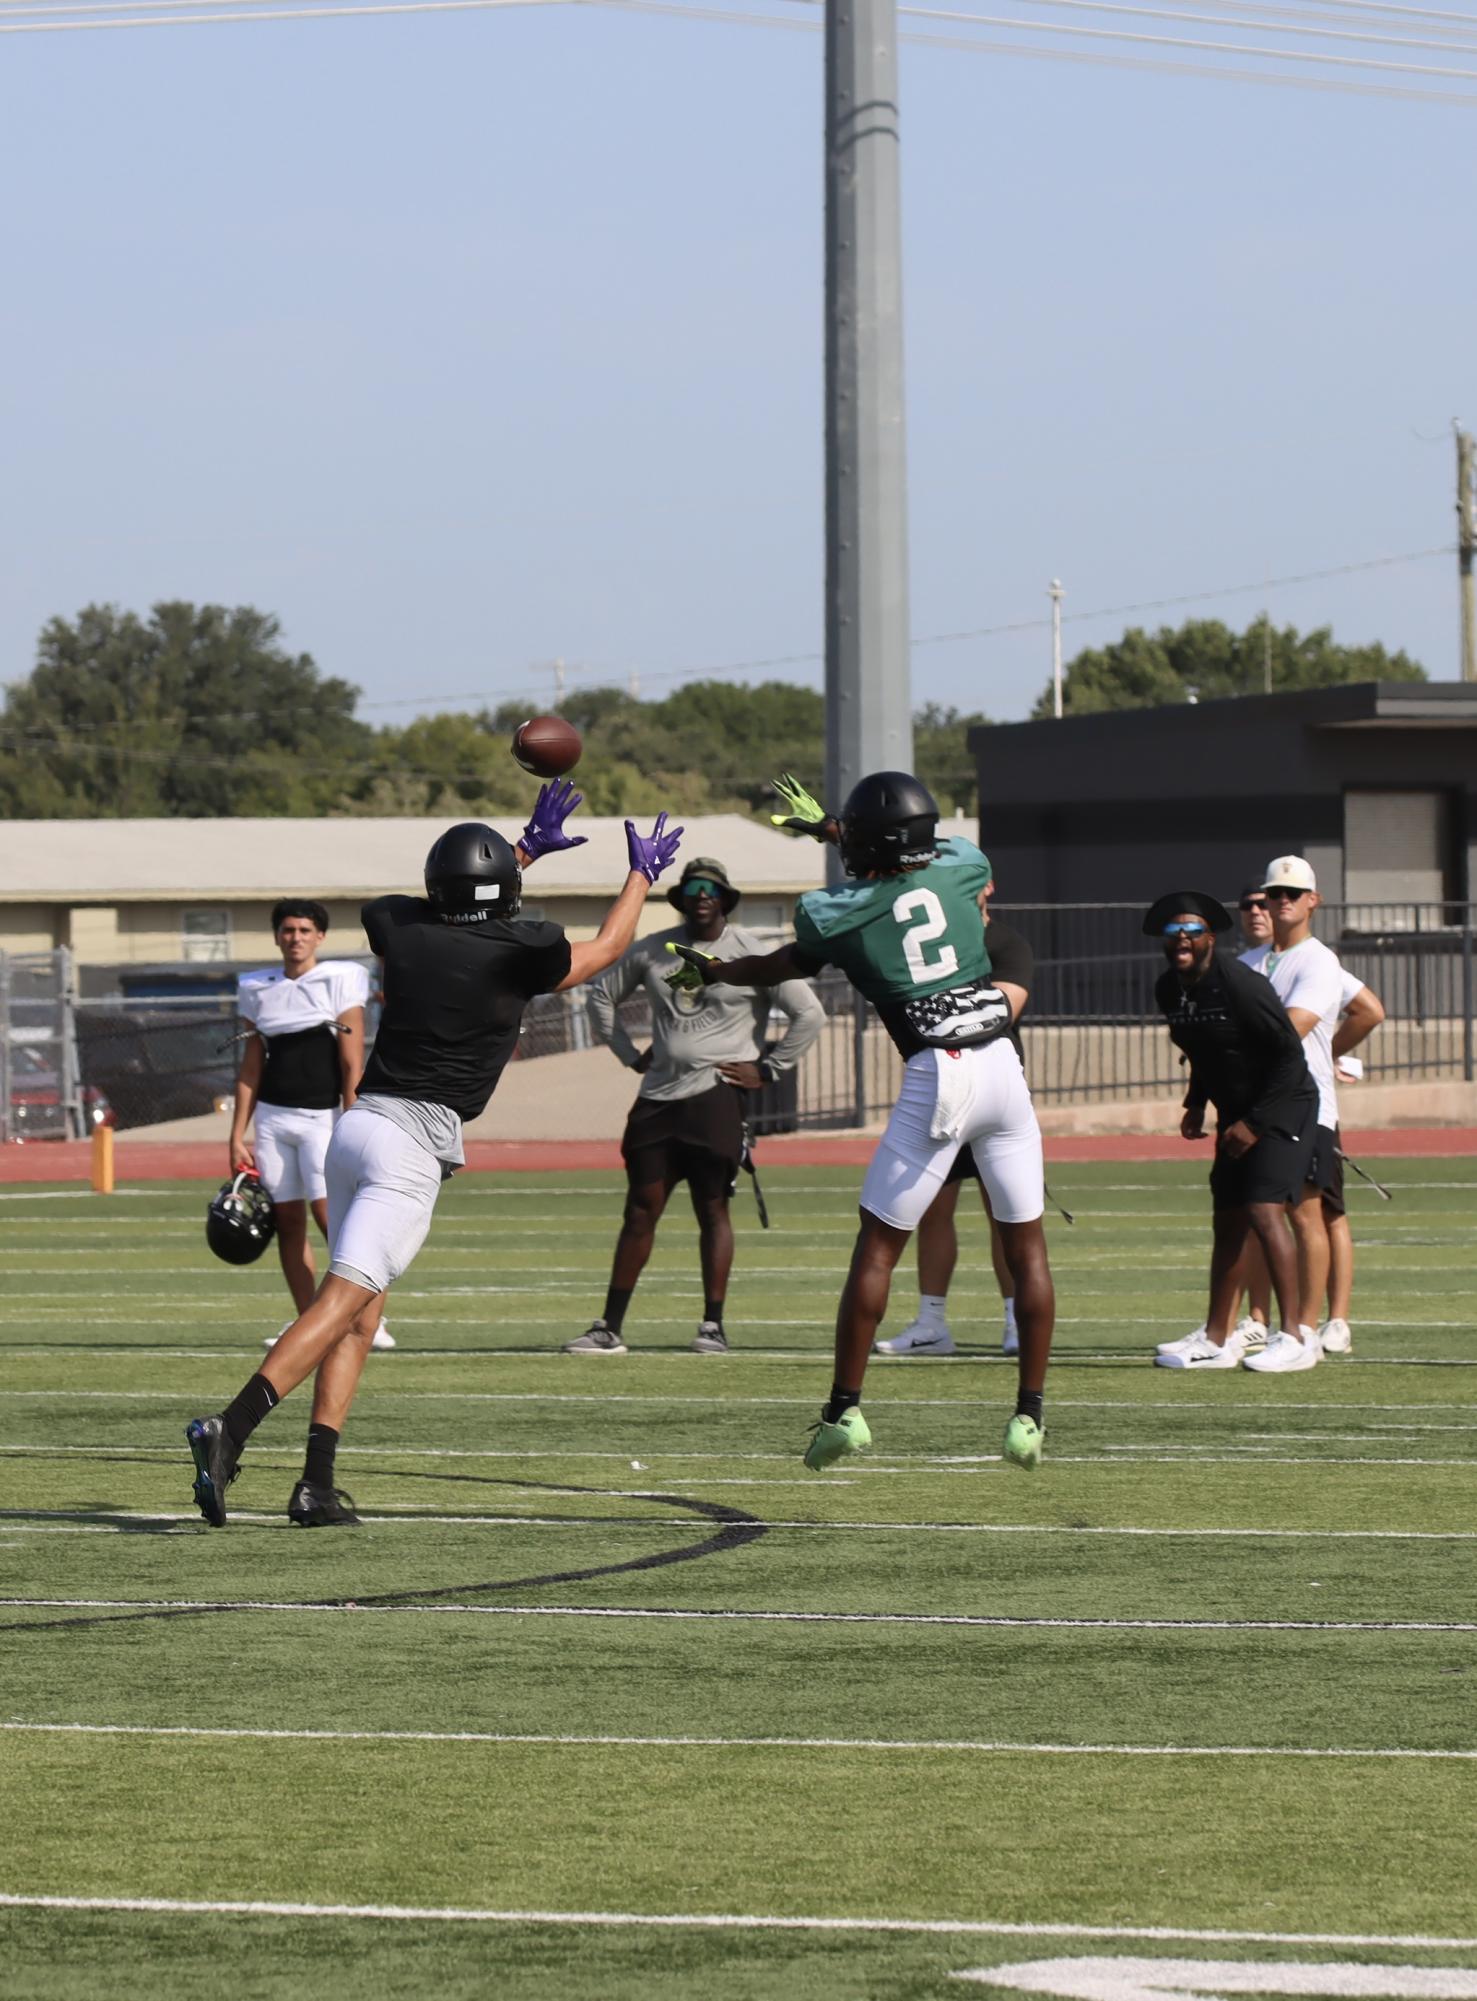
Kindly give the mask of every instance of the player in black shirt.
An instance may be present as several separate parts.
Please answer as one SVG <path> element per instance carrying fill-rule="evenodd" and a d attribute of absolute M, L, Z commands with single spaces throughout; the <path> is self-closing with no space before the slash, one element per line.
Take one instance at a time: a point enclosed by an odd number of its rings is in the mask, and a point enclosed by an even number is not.
<path fill-rule="evenodd" d="M 207 1523 L 225 1525 L 225 1493 L 247 1439 L 271 1408 L 317 1369 L 305 1471 L 289 1502 L 289 1520 L 306 1527 L 356 1522 L 351 1501 L 333 1486 L 334 1457 L 386 1288 L 406 1270 L 425 1240 L 440 1185 L 463 1162 L 462 1123 L 483 1111 L 514 1048 L 524 1008 L 533 995 L 581 986 L 616 962 L 631 944 L 650 887 L 675 858 L 682 828 L 667 832 L 663 813 L 647 838 L 626 821 L 630 873 L 594 940 L 571 945 L 558 925 L 517 917 L 523 868 L 543 854 L 582 844 L 563 829 L 581 796 L 565 783 L 544 787 L 518 848 L 481 823 L 462 823 L 441 836 L 426 859 L 426 899 L 390 895 L 364 906 L 362 917 L 371 946 L 383 961 L 384 1014 L 354 1106 L 339 1119 L 326 1161 L 332 1263 L 316 1298 L 276 1343 L 261 1368 L 220 1415 L 193 1419 L 186 1429 L 196 1469 L 194 1496 Z"/>
<path fill-rule="evenodd" d="M 1231 1333 L 1241 1293 L 1236 1265 L 1250 1232 L 1254 1232 L 1267 1257 L 1284 1329 L 1298 1328 L 1297 1258 L 1283 1212 L 1303 1188 L 1316 1139 L 1317 1095 L 1297 1032 L 1268 980 L 1215 950 L 1216 935 L 1231 930 L 1232 919 L 1216 899 L 1196 892 L 1174 891 L 1158 899 L 1145 916 L 1143 933 L 1162 940 L 1167 966 L 1156 983 L 1155 996 L 1174 1043 L 1190 1061 L 1181 1132 L 1188 1141 L 1204 1137 L 1203 1116 L 1207 1101 L 1217 1108 L 1216 1151 L 1210 1176 L 1214 1236 L 1205 1338 L 1163 1366 L 1233 1368 L 1242 1360 L 1243 1338 Z"/>

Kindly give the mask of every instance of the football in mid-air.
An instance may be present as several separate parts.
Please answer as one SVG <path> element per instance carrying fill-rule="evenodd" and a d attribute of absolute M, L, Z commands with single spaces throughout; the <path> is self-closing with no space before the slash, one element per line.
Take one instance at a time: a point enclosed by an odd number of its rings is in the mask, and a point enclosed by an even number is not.
<path fill-rule="evenodd" d="M 524 722 L 514 733 L 511 745 L 512 755 L 524 770 L 544 780 L 565 775 L 577 765 L 582 753 L 582 740 L 578 731 L 569 723 L 557 715 L 541 715 Z"/>

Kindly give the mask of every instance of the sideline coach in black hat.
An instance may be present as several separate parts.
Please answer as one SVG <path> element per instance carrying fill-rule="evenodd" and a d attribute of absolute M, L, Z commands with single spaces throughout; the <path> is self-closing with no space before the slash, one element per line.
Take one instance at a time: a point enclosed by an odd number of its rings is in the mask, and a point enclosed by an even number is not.
<path fill-rule="evenodd" d="M 1175 1046 L 1188 1057 L 1190 1078 L 1180 1132 L 1188 1140 L 1204 1137 L 1203 1110 L 1209 1101 L 1217 1112 L 1215 1159 L 1211 1171 L 1214 1239 L 1204 1340 L 1178 1346 L 1179 1360 L 1163 1364 L 1188 1368 L 1232 1368 L 1242 1361 L 1242 1338 L 1232 1333 L 1240 1291 L 1236 1266 L 1249 1232 L 1255 1232 L 1267 1258 L 1284 1330 L 1275 1341 L 1296 1343 L 1298 1354 L 1277 1369 L 1313 1367 L 1320 1357 L 1316 1337 L 1305 1344 L 1299 1334 L 1296 1254 L 1285 1218 L 1285 1205 L 1298 1197 L 1308 1173 L 1316 1137 L 1317 1097 L 1297 1031 L 1268 981 L 1216 949 L 1216 937 L 1232 930 L 1232 918 L 1214 897 L 1178 889 L 1159 898 L 1144 916 L 1143 934 L 1161 940 L 1167 965 L 1154 990 Z M 1262 1353 L 1245 1356 L 1245 1366 L 1256 1371 L 1267 1359 Z"/>
<path fill-rule="evenodd" d="M 702 1354 L 727 1352 L 723 1315 L 734 1246 L 729 1204 L 742 1156 L 745 1094 L 795 1066 L 821 1030 L 825 1016 L 809 982 L 793 978 L 773 987 L 748 988 L 715 983 L 690 994 L 674 992 L 664 977 L 673 964 L 668 943 L 698 944 L 720 962 L 765 952 L 767 941 L 728 921 L 741 898 L 721 861 L 702 857 L 689 861 L 668 897 L 683 919 L 679 926 L 641 938 L 590 991 L 589 1014 L 594 1034 L 643 1080 L 622 1141 L 629 1190 L 603 1313 L 564 1352 L 615 1355 L 625 1353 L 623 1318 L 653 1244 L 656 1226 L 676 1185 L 686 1179 L 698 1226 L 705 1307 L 692 1347 Z M 651 1007 L 652 1043 L 639 1051 L 618 1015 L 621 1002 L 643 989 Z M 781 1042 L 766 1048 L 767 1021 L 775 1005 L 790 1018 Z"/>

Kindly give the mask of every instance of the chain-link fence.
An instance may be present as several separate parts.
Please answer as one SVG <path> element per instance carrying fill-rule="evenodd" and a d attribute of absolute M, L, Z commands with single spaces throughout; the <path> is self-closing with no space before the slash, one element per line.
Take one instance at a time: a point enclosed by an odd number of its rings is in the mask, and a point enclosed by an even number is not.
<path fill-rule="evenodd" d="M 0 955 L 0 1142 L 80 1137 L 99 1110 L 96 1092 L 85 1087 L 80 1076 L 75 1028 L 72 962 L 67 950 L 43 953 Z"/>
<path fill-rule="evenodd" d="M 0 1139 L 74 1136 L 100 1121 L 131 1129 L 209 1112 L 231 1096 L 238 1058 L 234 967 L 210 967 L 208 992 L 199 966 L 128 969 L 131 990 L 76 995 L 69 956 L 60 953 L 0 956 Z M 1153 999 L 1163 955 L 1140 934 L 1142 903 L 1112 905 L 993 906 L 1035 949 L 1036 971 L 1023 1029 L 1028 1074 L 1037 1100 L 1065 1105 L 1177 1094 L 1184 1078 Z M 1474 1079 L 1477 905 L 1329 905 L 1316 912 L 1314 930 L 1383 1001 L 1388 1019 L 1360 1051 L 1370 1081 Z M 827 1023 L 800 1066 L 756 1097 L 750 1122 L 758 1132 L 851 1127 L 882 1119 L 894 1101 L 902 1067 L 873 1010 L 830 968 L 815 982 Z M 584 993 L 541 996 L 528 1007 L 516 1059 L 523 1062 L 585 1050 L 593 1044 Z M 638 1042 L 651 1032 L 648 1005 L 640 993 L 622 1005 L 622 1019 Z M 86 969 L 85 986 L 107 984 L 95 969 Z M 772 1034 L 783 1034 L 786 1019 L 776 1012 Z M 366 1023 L 372 1039 L 378 1003 Z"/>

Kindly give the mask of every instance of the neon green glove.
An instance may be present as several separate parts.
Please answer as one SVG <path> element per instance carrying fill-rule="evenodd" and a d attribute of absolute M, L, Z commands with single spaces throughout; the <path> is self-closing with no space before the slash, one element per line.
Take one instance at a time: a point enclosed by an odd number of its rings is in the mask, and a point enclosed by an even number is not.
<path fill-rule="evenodd" d="M 717 975 L 707 969 L 718 966 L 716 956 L 673 941 L 668 941 L 666 951 L 677 958 L 680 963 L 664 976 L 665 983 L 677 993 L 695 993 L 711 983 Z"/>
<path fill-rule="evenodd" d="M 825 828 L 830 817 L 825 810 L 791 774 L 784 773 L 773 780 L 773 788 L 790 811 L 784 815 L 771 815 L 771 822 L 774 826 L 788 829 L 823 841 L 826 837 Z"/>

